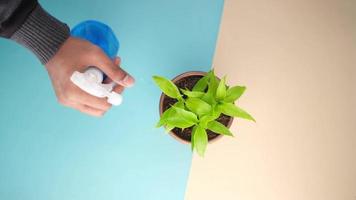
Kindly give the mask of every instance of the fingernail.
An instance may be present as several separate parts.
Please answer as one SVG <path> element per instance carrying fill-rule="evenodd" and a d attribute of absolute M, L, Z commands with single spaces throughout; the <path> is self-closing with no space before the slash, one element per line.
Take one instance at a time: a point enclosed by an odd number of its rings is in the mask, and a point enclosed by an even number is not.
<path fill-rule="evenodd" d="M 134 78 L 127 74 L 126 75 L 122 80 L 117 81 L 117 83 L 126 87 L 131 87 L 133 86 L 135 82 Z"/>

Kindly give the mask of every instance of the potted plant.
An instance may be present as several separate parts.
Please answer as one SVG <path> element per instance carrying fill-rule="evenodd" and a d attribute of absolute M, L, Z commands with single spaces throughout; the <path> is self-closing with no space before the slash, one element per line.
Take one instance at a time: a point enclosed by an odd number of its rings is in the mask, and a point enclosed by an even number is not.
<path fill-rule="evenodd" d="M 232 123 L 234 117 L 243 118 L 249 120 L 255 121 L 253 117 L 234 103 L 245 91 L 246 87 L 242 86 L 236 86 L 230 87 L 226 85 L 226 78 L 219 79 L 215 75 L 213 70 L 207 72 L 187 72 L 175 77 L 172 81 L 160 76 L 153 76 L 153 80 L 162 91 L 159 108 L 160 118 L 157 127 L 164 126 L 167 132 L 180 141 L 186 143 L 191 143 L 191 148 L 197 152 L 201 156 L 203 156 L 208 143 L 216 140 L 224 135 L 229 136 L 233 136 L 229 129 Z"/>

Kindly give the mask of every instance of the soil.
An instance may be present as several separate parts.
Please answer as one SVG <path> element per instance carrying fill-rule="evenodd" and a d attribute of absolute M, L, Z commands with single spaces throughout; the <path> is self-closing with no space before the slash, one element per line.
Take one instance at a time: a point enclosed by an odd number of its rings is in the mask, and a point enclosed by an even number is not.
<path fill-rule="evenodd" d="M 193 76 L 188 76 L 181 79 L 175 82 L 175 83 L 179 89 L 180 88 L 192 90 L 192 89 L 199 79 L 203 77 L 204 76 L 198 75 L 191 75 Z M 190 127 L 183 130 L 183 131 L 179 128 L 174 128 L 172 131 L 176 136 L 188 142 L 192 141 L 191 140 L 192 131 L 192 127 Z M 163 105 L 163 112 L 169 108 L 175 103 L 178 101 L 176 100 L 165 95 L 164 94 Z M 217 120 L 219 122 L 227 126 L 232 118 L 229 116 L 222 114 L 221 114 Z M 209 141 L 214 139 L 216 138 L 221 134 L 218 134 L 209 130 L 207 130 L 208 139 Z M 186 98 L 185 94 L 182 98 Z"/>

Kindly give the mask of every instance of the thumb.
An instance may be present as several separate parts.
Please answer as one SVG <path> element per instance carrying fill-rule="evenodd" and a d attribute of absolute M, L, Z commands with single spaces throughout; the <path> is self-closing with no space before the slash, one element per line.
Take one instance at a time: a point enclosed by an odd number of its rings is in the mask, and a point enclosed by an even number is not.
<path fill-rule="evenodd" d="M 118 64 L 120 63 L 120 60 L 117 60 L 120 58 L 116 58 L 114 62 L 112 61 L 104 55 L 101 60 L 100 58 L 98 61 L 97 67 L 101 69 L 109 78 L 118 84 L 123 86 L 126 87 L 131 87 L 133 86 L 135 81 L 133 77 L 117 65 Z"/>

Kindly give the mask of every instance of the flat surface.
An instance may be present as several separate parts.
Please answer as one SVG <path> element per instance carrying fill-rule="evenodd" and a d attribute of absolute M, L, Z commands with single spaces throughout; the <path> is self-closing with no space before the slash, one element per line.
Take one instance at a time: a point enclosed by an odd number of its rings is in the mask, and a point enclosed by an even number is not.
<path fill-rule="evenodd" d="M 102 120 L 86 116 L 76 111 L 60 106 L 57 102 L 45 70 L 31 53 L 14 43 L 0 39 L 0 86 L 0 199 L 13 200 L 96 200 L 100 199 L 111 200 L 156 200 L 160 199 L 179 200 L 183 199 L 191 160 L 190 148 L 177 142 L 161 130 L 153 128 L 158 118 L 158 104 L 160 92 L 153 84 L 151 76 L 155 74 L 171 78 L 188 70 L 207 70 L 211 67 L 223 0 L 180 0 L 170 1 L 158 0 L 146 1 L 130 0 L 110 1 L 94 0 L 88 1 L 80 0 L 66 1 L 41 1 L 42 5 L 51 13 L 72 26 L 84 20 L 93 19 L 102 21 L 110 25 L 116 33 L 121 42 L 121 48 L 119 54 L 122 58 L 122 66 L 136 77 L 137 86 L 125 92 L 123 105 L 112 109 Z"/>
<path fill-rule="evenodd" d="M 227 74 L 230 84 L 247 85 L 247 91 L 237 104 L 251 112 L 256 119 L 257 123 L 235 120 L 232 129 L 235 134 L 234 138 L 224 138 L 220 141 L 209 146 L 204 159 L 194 157 L 186 196 L 186 200 L 331 200 L 356 200 L 356 30 L 356 5 L 354 0 L 329 1 L 309 0 L 296 1 L 226 0 L 217 47 L 213 65 L 219 75 Z"/>

